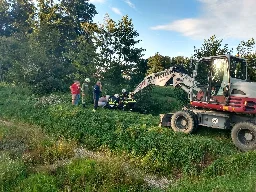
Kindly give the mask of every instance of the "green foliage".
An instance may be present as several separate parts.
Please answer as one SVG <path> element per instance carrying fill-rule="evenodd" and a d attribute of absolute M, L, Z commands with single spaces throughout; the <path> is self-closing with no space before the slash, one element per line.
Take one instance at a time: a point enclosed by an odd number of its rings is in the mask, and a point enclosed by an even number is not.
<path fill-rule="evenodd" d="M 104 23 L 98 26 L 96 37 L 97 46 L 99 49 L 98 61 L 97 66 L 98 66 L 98 70 L 96 74 L 98 78 L 101 78 L 108 90 L 108 92 L 115 93 L 119 88 L 118 92 L 123 88 L 128 88 L 129 82 L 129 78 L 133 76 L 137 69 L 143 55 L 142 54 L 143 48 L 137 48 L 137 44 L 141 41 L 137 39 L 139 35 L 135 29 L 131 19 L 127 16 L 123 16 L 122 19 L 117 22 L 113 21 L 107 14 L 104 19 Z"/>
<path fill-rule="evenodd" d="M 226 43 L 223 48 L 222 45 L 222 39 L 220 40 L 214 35 L 209 38 L 210 39 L 205 39 L 203 45 L 202 43 L 202 47 L 198 49 L 195 46 L 194 49 L 194 58 L 198 59 L 202 59 L 200 58 L 210 56 L 224 55 L 230 53 L 232 53 L 233 50 L 232 49 L 230 50 L 229 51 L 228 46 Z"/>
<path fill-rule="evenodd" d="M 248 72 L 248 76 L 249 80 L 253 81 L 254 83 L 256 80 L 256 73 L 255 69 L 256 65 L 256 55 L 254 50 L 253 52 L 253 50 L 255 46 L 255 41 L 253 38 L 246 41 L 240 41 L 242 42 L 238 45 L 237 50 L 239 55 L 247 60 Z"/>
<path fill-rule="evenodd" d="M 137 101 L 135 109 L 136 110 L 143 113 L 149 113 L 155 115 L 157 115 L 176 111 L 180 109 L 185 105 L 188 103 L 188 95 L 182 90 L 178 88 L 168 87 L 159 87 L 155 86 L 157 87 L 149 87 L 143 90 L 139 93 L 137 97 Z"/>
<path fill-rule="evenodd" d="M 55 137 L 63 136 L 70 139 L 74 139 L 84 144 L 87 148 L 92 150 L 99 149 L 104 146 L 114 151 L 124 151 L 131 154 L 135 157 L 141 160 L 139 165 L 149 171 L 161 173 L 165 174 L 169 174 L 177 169 L 187 174 L 199 174 L 204 167 L 205 158 L 209 158 L 213 160 L 222 155 L 229 154 L 235 150 L 233 144 L 225 144 L 225 146 L 219 141 L 214 141 L 214 139 L 202 139 L 198 140 L 198 136 L 195 135 L 191 136 L 175 133 L 170 130 L 163 128 L 156 128 L 160 119 L 151 115 L 145 115 L 134 113 L 116 111 L 112 111 L 104 109 L 98 110 L 95 114 L 89 109 L 85 109 L 64 104 L 52 105 L 42 108 L 39 106 L 34 108 L 34 101 L 26 102 L 27 107 L 22 109 L 22 113 L 17 113 L 17 110 L 21 110 L 23 101 L 19 100 L 15 105 L 15 111 L 11 101 L 7 108 L 4 103 L 3 113 L 1 109 L 0 115 L 4 117 L 10 117 L 12 116 L 31 123 L 41 125 L 49 133 L 55 135 Z M 158 90 L 160 94 L 168 94 L 168 88 L 166 92 Z M 50 152 L 55 148 L 50 146 Z"/>
<path fill-rule="evenodd" d="M 147 74 L 150 74 L 162 71 L 165 69 L 170 67 L 170 57 L 159 55 L 161 54 L 157 53 L 153 56 L 148 58 L 148 62 L 147 64 L 149 69 L 147 70 Z"/>
<path fill-rule="evenodd" d="M 190 75 L 192 71 L 190 65 L 190 59 L 186 57 L 180 56 L 175 57 L 163 56 L 158 53 L 155 54 L 155 55 L 148 58 L 147 65 L 148 66 L 147 73 L 148 75 L 154 73 L 162 71 L 171 67 L 177 67 L 181 69 L 183 69 L 184 73 L 189 73 Z"/>
<path fill-rule="evenodd" d="M 184 72 L 185 73 L 191 75 L 192 75 L 192 72 L 194 68 L 193 67 L 192 65 L 191 67 L 191 59 L 187 57 L 179 56 L 175 57 L 172 57 L 171 60 L 171 66 L 173 67 L 177 67 L 183 70 Z"/>
<path fill-rule="evenodd" d="M 254 165 L 255 157 L 255 152 L 249 152 L 247 153 L 243 153 L 237 154 L 223 158 L 220 158 L 207 168 L 206 168 L 204 172 L 200 177 L 200 178 L 192 181 L 188 178 L 176 183 L 167 190 L 171 192 L 178 191 L 191 192 L 191 191 L 195 192 L 216 191 L 222 191 L 249 192 L 255 191 L 256 187 L 255 181 L 256 177 L 256 169 Z"/>
<path fill-rule="evenodd" d="M 31 23 L 31 19 L 35 19 L 34 16 L 35 16 L 34 12 L 35 8 L 34 4 L 30 1 L 22 0 L 17 0 L 9 1 L 5 0 L 0 2 L 0 38 L 1 36 L 5 36 L 9 37 L 15 33 L 23 33 L 21 34 L 30 33 L 32 30 Z"/>
<path fill-rule="evenodd" d="M 181 179 L 172 183 L 168 191 L 254 191 L 256 170 L 254 164 L 255 152 L 243 153 L 238 153 L 230 139 L 222 136 L 223 132 L 211 134 L 209 130 L 204 132 L 199 130 L 199 135 L 187 135 L 180 133 L 176 133 L 166 128 L 157 127 L 158 118 L 150 115 L 145 115 L 100 109 L 95 114 L 89 109 L 71 106 L 67 104 L 50 103 L 46 105 L 34 105 L 38 101 L 31 98 L 29 90 L 7 85 L 1 85 L 0 97 L 9 98 L 7 102 L 1 103 L 0 118 L 13 118 L 34 124 L 41 125 L 45 131 L 55 137 L 45 138 L 37 132 L 25 127 L 19 132 L 17 128 L 0 130 L 1 144 L 6 144 L 14 136 L 27 145 L 31 158 L 34 162 L 28 161 L 27 154 L 22 155 L 22 160 L 13 160 L 7 152 L 2 153 L 0 164 L 3 178 L 1 181 L 5 191 L 44 190 L 42 191 L 72 190 L 77 191 L 81 190 L 98 191 L 146 191 L 150 190 L 145 184 L 140 174 L 128 175 L 122 160 L 108 160 L 104 156 L 101 161 L 86 159 L 78 159 L 65 166 L 61 165 L 58 169 L 52 172 L 46 167 L 37 170 L 38 174 L 30 173 L 26 166 L 44 165 L 75 156 L 71 153 L 76 146 L 76 140 L 85 145 L 87 149 L 96 150 L 106 149 L 117 154 L 122 154 L 126 159 L 126 163 L 131 163 L 138 168 L 161 176 L 165 175 L 173 179 L 177 178 Z M 171 94 L 167 87 L 166 90 L 156 89 L 157 94 Z M 177 95 L 178 91 L 174 89 L 173 94 Z M 26 137 L 34 139 L 32 140 L 26 139 Z M 16 137 L 22 135 L 22 131 L 24 136 Z M 27 98 L 30 98 L 28 103 Z"/>
<path fill-rule="evenodd" d="M 29 152 L 30 153 L 24 154 L 23 158 L 24 162 L 28 165 L 39 165 L 37 164 L 43 165 L 52 164 L 55 162 L 71 158 L 75 155 L 74 151 L 76 147 L 76 142 L 68 140 L 66 140 L 62 138 L 56 141 L 56 140 L 51 139 L 47 138 L 45 138 L 41 141 L 40 145 L 36 145 L 32 147 L 31 148 Z"/>
<path fill-rule="evenodd" d="M 108 156 L 107 153 L 101 153 L 102 157 L 96 160 L 79 158 L 72 159 L 74 155 L 63 161 L 59 161 L 63 155 L 57 154 L 53 157 L 51 153 L 48 153 L 49 147 L 56 146 L 58 150 L 62 150 L 66 157 L 68 153 L 67 149 L 72 145 L 72 140 L 67 141 L 62 138 L 59 139 L 45 135 L 39 127 L 37 127 L 25 124 L 15 123 L 8 121 L 4 121 L 5 125 L 0 127 L 0 178 L 0 183 L 1 191 L 61 191 L 70 190 L 79 191 L 83 190 L 94 191 L 143 191 L 147 189 L 141 173 L 135 173 L 129 170 L 129 167 L 124 166 L 124 160 L 118 157 L 116 158 Z M 26 145 L 25 150 L 22 150 L 23 155 L 12 157 L 8 153 L 15 149 L 14 140 L 18 143 L 22 143 Z M 43 158 L 51 159 L 50 164 L 46 164 L 40 160 Z M 36 162 L 31 163 L 32 159 Z M 81 150 L 77 148 L 76 151 Z M 75 151 L 73 147 L 72 151 Z"/>
<path fill-rule="evenodd" d="M 5 153 L 0 151 L 0 183 L 1 191 L 10 191 L 10 189 L 22 180 L 26 175 L 26 169 L 22 161 L 18 160 L 14 160 L 9 157 L 8 153 Z"/>
<path fill-rule="evenodd" d="M 115 160 L 111 161 L 98 161 L 86 159 L 82 159 L 78 160 L 74 160 L 71 164 L 57 170 L 56 175 L 58 179 L 58 183 L 59 187 L 63 190 L 80 191 L 143 191 L 147 189 L 143 180 L 140 176 L 134 177 L 126 173 L 121 163 Z"/>
<path fill-rule="evenodd" d="M 60 91 L 67 90 L 69 84 L 73 78 L 84 78 L 84 75 L 92 75 L 92 73 L 80 74 L 89 71 L 84 69 L 88 62 L 80 62 L 84 58 L 90 58 L 90 61 L 94 60 L 95 54 L 95 49 L 90 34 L 85 31 L 82 24 L 87 23 L 91 23 L 93 17 L 96 13 L 95 6 L 85 1 L 78 0 L 74 1 L 61 1 L 57 3 L 53 3 L 49 1 L 39 1 L 37 7 L 30 1 L 13 1 L 11 4 L 9 0 L 1 1 L 1 8 L 4 18 L 9 18 L 1 23 L 1 32 L 0 36 L 1 40 L 0 47 L 3 57 L 0 57 L 0 80 L 26 85 L 31 87 L 35 93 L 41 94 L 50 93 L 54 91 Z M 5 37 L 6 33 L 10 34 Z"/>
<path fill-rule="evenodd" d="M 238 56 L 245 57 L 249 55 L 253 52 L 253 49 L 255 45 L 255 40 L 252 38 L 247 41 L 241 41 L 239 45 L 237 47 Z"/>
<path fill-rule="evenodd" d="M 248 170 L 247 171 L 253 170 L 251 171 L 256 171 L 256 170 L 254 167 L 254 161 L 256 156 L 256 152 L 254 150 L 253 152 L 249 152 L 240 154 L 236 154 L 231 156 L 228 156 L 224 158 L 221 158 L 217 160 L 208 167 L 207 168 L 203 173 L 204 177 L 215 177 L 223 175 L 231 175 L 235 174 L 239 175 L 242 170 L 244 171 Z"/>
<path fill-rule="evenodd" d="M 142 58 L 137 64 L 137 68 L 135 69 L 133 69 L 133 71 L 131 75 L 131 77 L 130 84 L 132 88 L 134 88 L 143 80 L 148 69 L 147 63 L 148 61 L 148 59 L 144 59 Z"/>
<path fill-rule="evenodd" d="M 36 174 L 33 174 L 29 176 L 29 177 L 25 179 L 16 187 L 15 187 L 14 191 L 31 192 L 38 191 L 51 192 L 55 192 L 59 191 L 57 187 L 56 186 L 56 181 L 54 177 L 46 174 L 40 173 Z"/>

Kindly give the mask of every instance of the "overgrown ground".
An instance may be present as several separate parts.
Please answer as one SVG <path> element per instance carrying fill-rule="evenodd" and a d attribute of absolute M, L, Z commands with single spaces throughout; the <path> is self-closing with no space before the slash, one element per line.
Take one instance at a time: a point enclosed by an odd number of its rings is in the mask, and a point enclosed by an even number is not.
<path fill-rule="evenodd" d="M 99 110 L 94 114 L 91 109 L 70 106 L 66 96 L 52 95 L 38 99 L 26 89 L 1 85 L 0 90 L 0 107 L 0 173 L 1 191 L 8 191 L 147 191 L 256 191 L 256 167 L 254 163 L 256 156 L 256 152 L 240 153 L 233 145 L 228 131 L 200 128 L 196 135 L 187 135 L 180 133 L 175 133 L 170 129 L 158 127 L 158 116 L 107 110 Z"/>

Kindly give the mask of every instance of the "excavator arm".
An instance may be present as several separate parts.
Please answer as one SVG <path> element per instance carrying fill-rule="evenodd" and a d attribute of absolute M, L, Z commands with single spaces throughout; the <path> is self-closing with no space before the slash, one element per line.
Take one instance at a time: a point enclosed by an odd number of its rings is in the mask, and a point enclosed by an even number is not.
<path fill-rule="evenodd" d="M 194 89 L 197 93 L 200 89 L 196 87 L 194 78 L 188 75 L 183 71 L 175 67 L 172 67 L 163 71 L 151 74 L 145 77 L 143 81 L 137 86 L 133 92 L 135 94 L 140 91 L 147 87 L 147 86 L 152 85 L 165 86 L 168 81 L 172 78 L 173 78 L 173 86 L 175 87 L 179 86 L 180 87 L 189 95 L 190 101 L 192 101 L 192 98 L 196 96 L 193 91 Z"/>

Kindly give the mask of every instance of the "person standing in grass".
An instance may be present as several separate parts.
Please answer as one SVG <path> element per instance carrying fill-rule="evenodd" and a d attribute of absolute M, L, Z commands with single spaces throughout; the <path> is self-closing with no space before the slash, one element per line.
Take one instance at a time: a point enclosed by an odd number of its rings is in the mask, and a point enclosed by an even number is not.
<path fill-rule="evenodd" d="M 91 79 L 87 78 L 83 81 L 85 82 L 83 83 L 81 88 L 82 94 L 82 103 L 83 107 L 86 107 L 86 104 L 85 99 L 88 98 L 89 92 L 89 87 L 88 82 L 89 84 L 90 80 Z"/>
<path fill-rule="evenodd" d="M 71 92 L 72 96 L 72 105 L 78 105 L 80 97 L 80 82 L 76 80 L 70 87 Z"/>
<path fill-rule="evenodd" d="M 93 92 L 94 106 L 94 107 L 93 111 L 95 112 L 98 106 L 98 102 L 99 100 L 100 94 L 102 91 L 102 85 L 100 81 L 97 81 L 95 85 L 94 84 Z"/>

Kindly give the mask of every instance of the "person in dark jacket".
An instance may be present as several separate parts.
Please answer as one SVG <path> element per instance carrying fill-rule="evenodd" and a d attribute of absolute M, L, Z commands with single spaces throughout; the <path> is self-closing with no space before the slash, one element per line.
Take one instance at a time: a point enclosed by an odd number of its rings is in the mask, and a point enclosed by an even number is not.
<path fill-rule="evenodd" d="M 93 111 L 95 112 L 98 106 L 98 102 L 100 97 L 100 93 L 102 92 L 102 86 L 100 81 L 97 81 L 93 89 L 93 95 L 94 103 L 94 107 Z"/>

